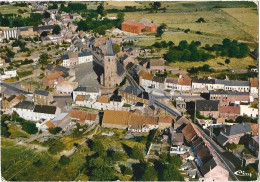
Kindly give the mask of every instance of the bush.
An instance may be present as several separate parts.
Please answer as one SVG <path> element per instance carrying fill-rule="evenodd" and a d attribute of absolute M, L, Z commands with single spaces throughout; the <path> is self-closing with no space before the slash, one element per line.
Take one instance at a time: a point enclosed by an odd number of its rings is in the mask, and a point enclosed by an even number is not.
<path fill-rule="evenodd" d="M 57 140 L 53 142 L 52 143 L 48 150 L 50 152 L 48 153 L 55 154 L 56 154 L 64 150 L 65 149 L 65 145 L 60 141 L 57 141 Z"/>
<path fill-rule="evenodd" d="M 131 158 L 141 160 L 144 158 L 144 152 L 143 151 L 139 146 L 135 145 L 132 149 L 131 154 Z"/>
<path fill-rule="evenodd" d="M 227 58 L 225 61 L 226 64 L 229 64 L 230 62 L 229 58 L 228 60 Z"/>
<path fill-rule="evenodd" d="M 190 29 L 186 29 L 185 28 L 184 33 L 189 33 L 190 31 Z"/>
<path fill-rule="evenodd" d="M 62 131 L 62 128 L 58 127 L 53 127 L 55 128 L 50 128 L 48 129 L 49 133 L 54 134 L 54 135 Z"/>
<path fill-rule="evenodd" d="M 205 20 L 201 17 L 195 22 L 201 23 L 205 23 Z"/>
<path fill-rule="evenodd" d="M 61 165 L 65 165 L 69 164 L 70 160 L 70 158 L 64 155 L 62 155 L 59 160 L 59 162 Z"/>
<path fill-rule="evenodd" d="M 33 122 L 27 121 L 25 121 L 21 123 L 22 127 L 23 130 L 29 134 L 36 134 L 38 132 L 38 128 L 37 128 L 35 123 Z"/>
<path fill-rule="evenodd" d="M 36 160 L 38 161 L 33 162 L 33 165 L 37 167 L 40 167 L 42 164 L 41 160 Z"/>

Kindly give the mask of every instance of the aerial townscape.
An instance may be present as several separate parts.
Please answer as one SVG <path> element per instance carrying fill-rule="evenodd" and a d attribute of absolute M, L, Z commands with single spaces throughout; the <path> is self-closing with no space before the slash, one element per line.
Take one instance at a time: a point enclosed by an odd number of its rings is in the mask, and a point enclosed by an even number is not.
<path fill-rule="evenodd" d="M 258 127 L 258 86 L 258 7 L 254 2 L 240 1 L 202 1 L 181 2 L 175 1 L 18 1 L 0 1 L 0 8 L 1 132 L 1 178 L 7 181 L 233 181 L 254 181 L 258 179 L 259 148 Z"/>

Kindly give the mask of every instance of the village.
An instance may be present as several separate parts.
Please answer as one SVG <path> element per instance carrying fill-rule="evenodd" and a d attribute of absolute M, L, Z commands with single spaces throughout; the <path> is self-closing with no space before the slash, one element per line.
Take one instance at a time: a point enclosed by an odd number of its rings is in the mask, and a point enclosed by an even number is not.
<path fill-rule="evenodd" d="M 29 5 L 34 14 L 44 14 L 40 26 L 0 26 L 1 54 L 0 60 L 1 74 L 1 134 L 3 143 L 12 142 L 16 145 L 31 147 L 30 152 L 34 152 L 33 156 L 40 155 L 41 150 L 58 159 L 57 164 L 47 164 L 45 160 L 38 159 L 33 157 L 31 166 L 14 175 L 7 170 L 17 163 L 16 158 L 13 165 L 8 163 L 9 156 L 5 158 L 2 174 L 6 180 L 71 180 L 110 181 L 115 180 L 158 181 L 223 181 L 254 180 L 258 179 L 258 158 L 259 152 L 258 123 L 259 113 L 258 102 L 258 48 L 249 52 L 241 54 L 251 55 L 256 64 L 244 69 L 231 69 L 217 71 L 206 64 L 188 69 L 181 69 L 171 66 L 168 53 L 196 49 L 196 54 L 202 54 L 201 59 L 208 53 L 201 51 L 200 45 L 194 41 L 189 43 L 182 41 L 175 45 L 171 40 L 161 42 L 170 51 L 162 55 L 155 45 L 144 47 L 138 45 L 138 42 L 149 40 L 172 31 L 164 24 L 154 23 L 144 18 L 140 21 L 125 18 L 121 12 L 114 16 L 103 15 L 104 3 L 96 3 L 97 10 L 102 9 L 94 21 L 110 21 L 120 25 L 102 29 L 97 28 L 97 32 L 86 31 L 81 23 L 87 16 L 81 12 L 82 5 L 74 6 L 69 2 L 67 6 L 44 2 L 31 2 Z M 69 178 L 59 176 L 61 171 L 71 164 L 80 166 Z M 44 170 L 45 165 L 52 165 L 50 177 L 41 174 L 40 169 Z M 27 178 L 27 171 L 35 171 L 39 177 Z M 223 47 L 231 44 L 235 41 L 223 39 Z M 82 160 L 81 166 L 73 163 L 79 155 Z M 238 170 L 245 171 L 249 176 L 237 175 Z M 69 13 L 66 8 L 75 9 Z M 160 5 L 154 2 L 153 8 Z"/>

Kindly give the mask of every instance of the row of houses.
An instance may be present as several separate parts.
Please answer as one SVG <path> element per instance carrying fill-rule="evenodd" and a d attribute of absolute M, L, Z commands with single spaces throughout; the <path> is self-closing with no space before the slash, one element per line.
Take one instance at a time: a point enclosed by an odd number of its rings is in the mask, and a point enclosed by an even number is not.
<path fill-rule="evenodd" d="M 132 132 L 149 132 L 150 130 L 160 128 L 158 129 L 163 129 L 171 127 L 174 119 L 176 118 L 172 116 L 159 116 L 161 117 L 153 116 L 145 116 L 141 114 L 131 112 L 123 111 L 105 110 L 104 113 L 102 121 L 102 127 L 112 128 L 127 129 Z"/>
<path fill-rule="evenodd" d="M 196 127 L 195 125 L 190 122 L 182 129 L 182 131 L 187 145 L 191 146 L 191 150 L 195 158 L 195 161 L 202 176 L 199 180 L 210 181 L 228 181 L 229 176 L 229 172 L 228 171 L 224 166 L 215 152 L 213 148 L 209 142 L 202 136 L 200 132 Z"/>
<path fill-rule="evenodd" d="M 52 119 L 60 113 L 60 109 L 59 108 L 55 106 L 43 105 L 35 105 L 34 102 L 24 100 L 20 102 L 12 108 L 12 111 L 14 111 L 18 113 L 20 117 L 24 118 L 24 119 L 33 121 L 48 120 Z"/>
<path fill-rule="evenodd" d="M 84 63 L 91 62 L 93 61 L 93 57 L 92 52 L 86 51 L 84 52 L 70 52 L 66 54 L 63 54 L 62 57 L 62 63 L 61 65 L 65 67 L 75 66 L 76 65 Z"/>

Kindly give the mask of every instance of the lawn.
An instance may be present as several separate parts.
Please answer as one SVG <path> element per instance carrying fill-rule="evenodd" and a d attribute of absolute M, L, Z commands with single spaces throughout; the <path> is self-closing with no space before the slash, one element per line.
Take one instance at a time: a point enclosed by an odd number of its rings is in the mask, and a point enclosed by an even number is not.
<path fill-rule="evenodd" d="M 33 73 L 33 71 L 26 71 L 22 72 L 19 72 L 17 73 L 20 79 L 21 78 L 34 74 Z"/>
<path fill-rule="evenodd" d="M 4 80 L 4 82 L 9 83 L 15 82 L 19 80 L 19 78 L 17 77 L 13 77 L 15 78 L 12 78 Z"/>
<path fill-rule="evenodd" d="M 21 138 L 19 137 L 24 138 L 28 138 L 30 135 L 23 131 L 16 125 L 9 125 L 8 128 L 9 128 L 8 131 L 12 134 L 8 137 L 10 138 L 14 138 L 12 139 L 17 138 Z"/>
<path fill-rule="evenodd" d="M 40 151 L 36 150 L 34 151 L 30 149 L 29 145 L 18 145 L 15 141 L 8 139 L 2 138 L 1 153 L 1 162 L 2 176 L 7 180 L 32 181 L 40 181 L 38 180 L 45 181 L 70 181 L 76 178 L 78 172 L 82 167 L 85 163 L 85 157 L 86 153 L 82 152 L 75 152 L 70 158 L 70 163 L 64 167 L 58 163 L 59 158 L 55 156 L 50 155 L 47 151 Z M 37 167 L 32 163 L 39 160 L 43 163 Z M 60 170 L 54 170 L 54 167 L 58 165 L 60 168 Z"/>
<path fill-rule="evenodd" d="M 201 62 L 182 62 L 170 63 L 170 66 L 173 67 L 186 70 L 194 66 L 195 67 L 202 66 L 205 64 L 207 64 L 211 66 L 212 68 L 217 69 L 226 69 L 230 68 L 235 69 L 247 69 L 249 65 L 254 65 L 256 66 L 258 62 L 252 58 L 251 57 L 241 58 L 242 59 L 234 58 L 230 58 L 230 62 L 229 64 L 225 64 L 225 61 L 226 58 L 222 57 L 218 57 L 218 58 L 207 60 L 209 61 Z M 221 63 L 225 65 L 223 65 L 217 64 L 219 63 Z"/>
<path fill-rule="evenodd" d="M 19 14 L 18 11 L 19 9 L 23 10 L 27 10 L 28 12 L 21 14 L 20 15 L 24 17 L 29 16 L 30 8 L 26 7 L 15 6 L 11 5 L 2 5 L 1 4 L 0 9 L 1 14 Z"/>

